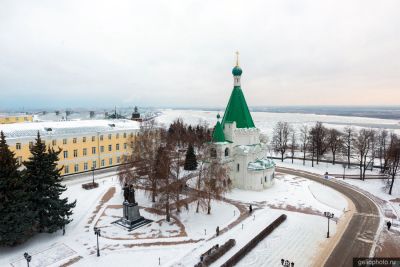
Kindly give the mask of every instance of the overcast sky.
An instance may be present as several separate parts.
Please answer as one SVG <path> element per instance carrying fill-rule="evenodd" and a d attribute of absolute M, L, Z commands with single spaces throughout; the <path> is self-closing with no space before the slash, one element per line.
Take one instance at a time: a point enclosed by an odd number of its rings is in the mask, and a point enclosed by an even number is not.
<path fill-rule="evenodd" d="M 89 0 L 70 1 L 32 1 L 0 0 L 0 108 L 43 107 L 78 107 L 125 106 L 155 106 L 200 107 L 225 106 L 232 90 L 233 80 L 231 73 L 235 60 L 235 51 L 240 50 L 240 64 L 243 70 L 242 87 L 249 106 L 293 105 L 400 105 L 400 0 L 323 1 L 287 0 L 265 1 L 206 1 L 171 0 L 159 1 Z"/>

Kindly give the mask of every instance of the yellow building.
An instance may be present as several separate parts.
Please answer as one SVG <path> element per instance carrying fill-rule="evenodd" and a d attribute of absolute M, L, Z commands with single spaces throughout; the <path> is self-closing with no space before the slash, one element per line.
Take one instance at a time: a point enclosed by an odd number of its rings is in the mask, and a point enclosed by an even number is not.
<path fill-rule="evenodd" d="M 0 125 L 0 131 L 4 132 L 8 144 L 11 150 L 14 151 L 19 162 L 23 162 L 29 158 L 30 154 L 29 148 L 33 145 L 38 132 L 39 132 L 43 141 L 49 146 L 62 149 L 59 162 L 59 167 L 65 166 L 62 172 L 63 175 L 78 173 L 88 171 L 93 169 L 99 169 L 118 165 L 122 162 L 123 156 L 127 154 L 130 143 L 141 125 L 137 122 L 128 120 L 83 120 L 81 121 L 37 122 L 18 124 L 8 124 Z"/>
<path fill-rule="evenodd" d="M 31 122 L 33 121 L 33 117 L 32 115 L 28 115 L 22 114 L 14 115 L 0 114 L 0 124 L 8 124 L 24 122 Z"/>

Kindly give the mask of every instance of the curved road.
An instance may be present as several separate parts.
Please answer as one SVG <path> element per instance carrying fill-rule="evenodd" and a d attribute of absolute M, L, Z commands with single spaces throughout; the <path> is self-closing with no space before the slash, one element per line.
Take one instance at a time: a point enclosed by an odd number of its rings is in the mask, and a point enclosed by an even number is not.
<path fill-rule="evenodd" d="M 375 236 L 377 233 L 380 221 L 379 211 L 374 202 L 364 195 L 351 188 L 333 181 L 324 179 L 319 175 L 304 171 L 278 167 L 275 169 L 279 172 L 299 176 L 310 179 L 317 182 L 322 183 L 340 192 L 349 198 L 354 203 L 356 210 L 341 238 L 326 261 L 324 266 L 328 267 L 347 266 L 353 266 L 353 257 L 369 257 L 374 241 Z"/>

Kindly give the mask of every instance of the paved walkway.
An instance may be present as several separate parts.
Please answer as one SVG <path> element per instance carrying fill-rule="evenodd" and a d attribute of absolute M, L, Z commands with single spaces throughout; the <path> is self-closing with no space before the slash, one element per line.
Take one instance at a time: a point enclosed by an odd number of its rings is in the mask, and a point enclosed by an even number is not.
<path fill-rule="evenodd" d="M 277 167 L 278 172 L 304 177 L 323 184 L 336 190 L 348 197 L 354 205 L 356 210 L 341 238 L 326 261 L 324 266 L 328 267 L 347 266 L 352 266 L 353 257 L 369 257 L 376 241 L 375 240 L 378 231 L 380 220 L 379 210 L 373 201 L 369 198 L 355 190 L 343 184 L 336 183 L 335 181 L 324 179 L 319 175 L 304 171 L 285 168 Z"/>

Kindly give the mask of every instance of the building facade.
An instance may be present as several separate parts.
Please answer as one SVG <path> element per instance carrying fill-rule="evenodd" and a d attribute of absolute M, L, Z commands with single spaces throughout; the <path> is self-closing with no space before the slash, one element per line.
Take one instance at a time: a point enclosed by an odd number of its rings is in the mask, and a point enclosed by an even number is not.
<path fill-rule="evenodd" d="M 31 122 L 33 121 L 33 117 L 32 115 L 28 115 L 22 114 L 14 115 L 0 114 L 0 124 L 8 124 L 24 122 Z"/>
<path fill-rule="evenodd" d="M 234 187 L 247 190 L 261 190 L 270 186 L 273 184 L 275 173 L 275 163 L 267 157 L 266 145 L 260 142 L 260 130 L 255 126 L 241 87 L 241 79 L 242 69 L 240 68 L 237 60 L 236 66 L 233 68 L 232 72 L 234 79 L 234 86 L 227 106 L 221 122 L 218 114 L 218 121 L 214 128 L 210 150 L 210 156 L 224 164 L 228 165 L 230 172 L 230 176 Z"/>
<path fill-rule="evenodd" d="M 127 120 L 84 120 L 80 121 L 40 122 L 17 124 L 1 125 L 0 130 L 4 132 L 10 149 L 14 152 L 20 164 L 31 156 L 30 147 L 34 144 L 38 132 L 46 145 L 56 149 L 60 148 L 62 151 L 59 156 L 58 167 L 64 167 L 61 174 L 65 175 L 83 172 L 91 170 L 109 167 L 118 165 L 123 161 L 123 157 L 129 153 L 131 144 L 140 126 L 138 122 Z"/>

